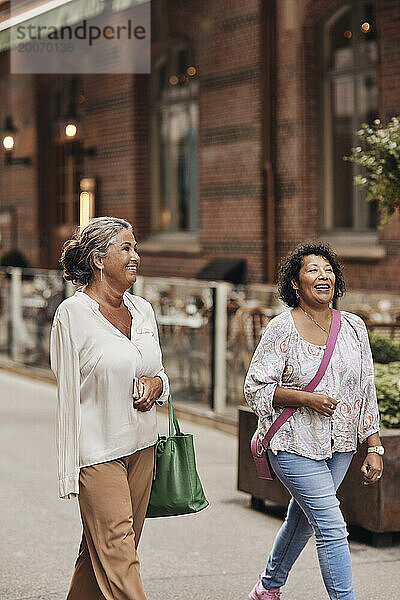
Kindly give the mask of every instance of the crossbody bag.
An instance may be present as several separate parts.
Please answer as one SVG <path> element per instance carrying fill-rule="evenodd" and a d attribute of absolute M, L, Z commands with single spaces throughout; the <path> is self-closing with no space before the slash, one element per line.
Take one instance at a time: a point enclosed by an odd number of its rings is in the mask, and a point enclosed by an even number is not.
<path fill-rule="evenodd" d="M 268 447 L 272 438 L 275 434 L 290 417 L 296 412 L 297 408 L 292 408 L 286 407 L 272 424 L 264 438 L 261 440 L 257 429 L 254 434 L 250 445 L 258 476 L 263 479 L 271 480 L 277 478 L 270 464 L 267 452 Z M 326 347 L 320 364 L 316 374 L 304 389 L 304 391 L 313 392 L 321 380 L 325 373 L 331 359 L 335 346 L 340 328 L 341 320 L 340 310 L 332 309 L 332 321 Z"/>

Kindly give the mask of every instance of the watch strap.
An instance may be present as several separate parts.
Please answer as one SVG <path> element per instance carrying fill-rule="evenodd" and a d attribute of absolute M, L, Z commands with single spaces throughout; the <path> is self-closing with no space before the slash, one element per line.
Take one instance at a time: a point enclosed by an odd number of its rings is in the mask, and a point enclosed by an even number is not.
<path fill-rule="evenodd" d="M 376 446 L 374 446 L 368 447 L 368 453 L 376 453 L 380 455 L 383 455 L 384 453 L 384 447 L 380 445 Z"/>

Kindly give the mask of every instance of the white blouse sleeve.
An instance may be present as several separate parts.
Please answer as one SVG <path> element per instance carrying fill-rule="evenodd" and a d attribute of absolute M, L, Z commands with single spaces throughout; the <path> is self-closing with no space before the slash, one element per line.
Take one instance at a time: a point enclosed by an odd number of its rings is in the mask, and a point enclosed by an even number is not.
<path fill-rule="evenodd" d="M 285 356 L 281 348 L 281 338 L 284 326 L 277 319 L 273 319 L 268 325 L 255 351 L 245 380 L 244 389 L 244 393 L 246 400 L 249 405 L 259 418 L 272 417 L 276 414 L 273 404 L 274 394 L 277 386 L 282 384 L 282 377 L 285 367 Z"/>
<path fill-rule="evenodd" d="M 166 374 L 163 365 L 161 368 L 155 375 L 161 378 L 163 387 L 161 394 L 157 400 L 157 404 L 161 405 L 168 399 L 170 391 L 169 386 L 169 380 Z M 151 327 L 158 344 L 159 346 L 159 338 L 158 329 L 153 308 L 152 308 L 150 304 L 150 313 L 149 318 Z M 160 349 L 160 353 L 161 365 L 162 363 L 162 358 L 161 347 Z"/>
<path fill-rule="evenodd" d="M 56 434 L 58 453 L 59 495 L 64 499 L 75 497 L 79 492 L 79 442 L 80 420 L 80 380 L 79 355 L 72 341 L 68 327 L 62 323 L 56 314 L 52 328 L 50 342 L 50 356 L 51 368 L 57 380 L 58 401 L 57 412 L 57 429 Z"/>
<path fill-rule="evenodd" d="M 361 444 L 371 435 L 379 431 L 379 414 L 374 377 L 374 372 L 373 359 L 366 327 L 360 317 L 356 320 L 358 324 L 357 331 L 361 347 L 361 376 L 360 380 L 361 398 L 360 415 L 358 427 L 358 439 Z"/>

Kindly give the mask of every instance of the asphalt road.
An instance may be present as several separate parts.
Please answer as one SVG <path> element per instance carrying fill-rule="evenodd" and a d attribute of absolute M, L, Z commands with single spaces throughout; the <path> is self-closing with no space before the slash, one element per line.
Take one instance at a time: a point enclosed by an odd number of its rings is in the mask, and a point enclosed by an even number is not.
<path fill-rule="evenodd" d="M 77 502 L 58 500 L 54 436 L 55 386 L 0 371 L 0 600 L 64 600 L 80 538 L 80 524 Z M 147 520 L 139 549 L 144 583 L 149 600 L 244 600 L 263 567 L 270 547 L 280 524 L 279 519 L 250 510 L 248 496 L 236 491 L 236 440 L 230 435 L 189 423 L 182 423 L 182 430 L 195 432 L 199 469 L 211 506 L 198 515 Z M 377 550 L 352 542 L 351 547 L 357 600 L 398 600 L 400 585 L 400 546 Z M 285 588 L 283 600 L 321 600 L 327 597 L 320 575 L 313 540 L 311 540 L 296 564 Z M 165 430 L 166 422 L 163 416 L 159 419 L 160 429 Z"/>

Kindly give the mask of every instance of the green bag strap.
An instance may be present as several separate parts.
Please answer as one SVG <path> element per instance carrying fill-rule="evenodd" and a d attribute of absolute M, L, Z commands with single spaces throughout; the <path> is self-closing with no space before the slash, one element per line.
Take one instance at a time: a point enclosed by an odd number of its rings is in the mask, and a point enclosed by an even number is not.
<path fill-rule="evenodd" d="M 169 424 L 169 436 L 175 435 L 179 435 L 182 433 L 181 432 L 178 420 L 175 414 L 172 402 L 172 398 L 169 394 L 168 402 Z"/>
<path fill-rule="evenodd" d="M 180 426 L 174 411 L 171 395 L 170 394 L 168 400 L 169 422 L 169 430 L 168 437 L 171 437 L 173 435 L 181 435 Z M 159 436 L 158 443 L 157 441 L 156 448 L 159 443 L 163 448 L 167 439 L 167 438 L 163 436 Z M 157 472 L 157 460 L 154 461 L 153 480 L 157 479 L 156 478 Z"/>

